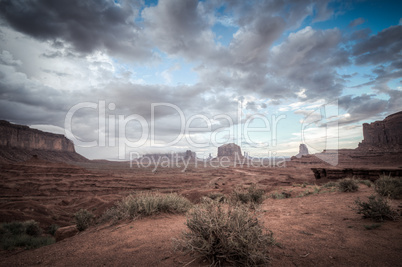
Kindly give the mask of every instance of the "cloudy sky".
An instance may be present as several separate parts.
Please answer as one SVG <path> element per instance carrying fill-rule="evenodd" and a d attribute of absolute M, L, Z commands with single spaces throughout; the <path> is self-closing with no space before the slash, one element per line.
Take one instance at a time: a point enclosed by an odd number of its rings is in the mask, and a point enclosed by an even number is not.
<path fill-rule="evenodd" d="M 402 1 L 335 1 L 283 0 L 261 1 L 223 0 L 210 1 L 182 0 L 143 1 L 109 0 L 0 0 L 0 119 L 48 131 L 65 134 L 75 142 L 77 151 L 88 158 L 127 159 L 131 151 L 138 154 L 174 151 L 193 150 L 201 157 L 216 155 L 216 146 L 230 142 L 240 144 L 243 150 L 254 156 L 290 156 L 296 154 L 300 143 L 306 143 L 311 151 L 320 151 L 326 148 L 355 148 L 362 137 L 362 123 L 379 120 L 402 109 Z"/>

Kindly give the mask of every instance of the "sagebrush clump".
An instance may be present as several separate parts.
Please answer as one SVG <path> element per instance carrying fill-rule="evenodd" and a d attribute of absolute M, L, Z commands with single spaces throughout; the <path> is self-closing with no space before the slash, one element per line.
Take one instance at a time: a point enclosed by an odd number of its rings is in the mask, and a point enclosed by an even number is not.
<path fill-rule="evenodd" d="M 215 192 L 208 194 L 208 198 L 209 198 L 215 201 L 220 202 L 226 202 L 226 196 L 223 194 L 218 192 Z"/>
<path fill-rule="evenodd" d="M 398 199 L 402 198 L 402 178 L 400 177 L 392 177 L 384 175 L 381 175 L 379 179 L 375 181 L 375 189 L 377 193 L 383 196 L 389 197 L 394 199 Z"/>
<path fill-rule="evenodd" d="M 75 222 L 76 222 L 76 226 L 79 231 L 83 231 L 87 229 L 93 222 L 94 218 L 94 216 L 92 213 L 85 209 L 80 209 L 79 211 L 74 214 Z"/>
<path fill-rule="evenodd" d="M 264 229 L 257 218 L 255 213 L 251 213 L 249 209 L 243 205 L 226 205 L 212 201 L 211 202 L 196 206 L 187 213 L 187 220 L 186 225 L 189 231 L 183 233 L 182 239 L 176 241 L 176 248 L 186 252 L 194 252 L 201 258 L 207 259 L 212 266 L 220 266 L 226 262 L 233 266 L 259 266 L 268 264 L 270 258 L 268 249 L 274 242 L 271 231 Z"/>
<path fill-rule="evenodd" d="M 130 218 L 132 219 L 141 216 L 148 216 L 160 213 L 184 213 L 192 207 L 192 203 L 186 198 L 175 193 L 168 194 L 146 193 L 140 193 L 136 195 L 130 195 L 125 198 L 114 207 L 106 211 L 102 217 L 103 221 L 113 220 L 115 221 L 126 218 Z"/>
<path fill-rule="evenodd" d="M 261 204 L 264 199 L 264 197 L 265 191 L 261 189 L 258 189 L 255 184 L 253 184 L 247 189 L 242 189 L 238 188 L 233 191 L 231 196 L 231 200 L 236 203 L 237 202 L 239 202 L 243 204 L 251 203 L 256 204 Z"/>
<path fill-rule="evenodd" d="M 380 222 L 386 220 L 397 220 L 398 216 L 397 212 L 392 209 L 386 199 L 372 195 L 369 197 L 367 202 L 362 201 L 358 198 L 355 202 L 355 206 L 354 210 L 356 210 L 358 214 L 362 214 L 364 218 L 369 218 Z"/>
<path fill-rule="evenodd" d="M 27 249 L 31 249 L 36 248 L 43 246 L 52 244 L 55 242 L 54 238 L 47 236 L 42 236 L 42 230 L 39 226 L 39 223 L 33 220 L 22 222 L 17 221 L 6 223 L 2 223 L 0 226 L 0 243 L 2 248 L 6 250 L 10 250 L 16 247 L 23 247 Z"/>
<path fill-rule="evenodd" d="M 355 179 L 349 178 L 344 178 L 346 179 L 339 180 L 337 184 L 339 190 L 343 192 L 354 192 L 358 191 L 359 187 L 358 183 Z"/>

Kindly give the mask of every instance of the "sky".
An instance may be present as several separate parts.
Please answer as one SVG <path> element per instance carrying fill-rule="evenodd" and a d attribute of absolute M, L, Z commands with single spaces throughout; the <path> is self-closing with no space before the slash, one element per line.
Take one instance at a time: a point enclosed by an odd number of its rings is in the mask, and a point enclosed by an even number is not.
<path fill-rule="evenodd" d="M 42 130 L 64 134 L 73 141 L 77 152 L 91 159 L 127 160 L 135 156 L 151 153 L 192 150 L 201 158 L 216 156 L 218 145 L 235 142 L 252 157 L 292 156 L 298 153 L 299 144 L 304 143 L 312 154 L 326 149 L 355 148 L 363 138 L 362 124 L 380 120 L 402 109 L 402 1 L 378 1 L 282 0 L 260 1 L 224 0 L 209 1 L 181 0 L 142 1 L 117 0 L 0 0 L 0 119 Z"/>

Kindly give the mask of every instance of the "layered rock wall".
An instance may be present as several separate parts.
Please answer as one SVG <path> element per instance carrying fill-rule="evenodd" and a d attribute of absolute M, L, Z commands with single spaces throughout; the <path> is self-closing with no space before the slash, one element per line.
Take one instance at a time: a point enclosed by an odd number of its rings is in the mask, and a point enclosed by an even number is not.
<path fill-rule="evenodd" d="M 12 124 L 6 121 L 0 121 L 0 146 L 11 148 L 19 148 L 31 150 L 32 149 L 55 151 L 75 152 L 74 145 L 72 142 L 63 135 L 44 132 L 40 131 L 41 130 L 32 129 L 27 126 L 19 125 Z"/>
<path fill-rule="evenodd" d="M 81 162 L 89 160 L 77 153 L 76 154 L 73 142 L 65 137 L 65 135 L 49 133 L 34 129 L 32 129 L 27 126 L 12 124 L 6 121 L 0 121 L 0 162 L 19 162 L 29 160 L 35 155 L 39 158 L 47 161 L 66 162 Z"/>
<path fill-rule="evenodd" d="M 363 132 L 364 140 L 360 143 L 358 148 L 362 150 L 373 150 L 396 151 L 402 151 L 402 112 L 398 112 L 387 117 L 382 121 L 376 121 L 372 123 L 368 124 L 368 123 L 363 124 Z"/>

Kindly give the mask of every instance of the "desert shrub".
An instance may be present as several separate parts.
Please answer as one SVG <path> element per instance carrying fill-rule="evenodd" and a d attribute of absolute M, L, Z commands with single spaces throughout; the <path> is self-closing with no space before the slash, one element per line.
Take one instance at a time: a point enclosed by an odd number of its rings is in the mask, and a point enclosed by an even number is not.
<path fill-rule="evenodd" d="M 247 189 L 238 189 L 240 188 L 235 189 L 232 193 L 231 198 L 234 203 L 239 202 L 245 204 L 250 203 L 261 204 L 264 199 L 264 190 L 260 189 L 257 188 L 255 184 L 253 184 Z"/>
<path fill-rule="evenodd" d="M 80 209 L 79 211 L 74 214 L 75 222 L 76 222 L 76 226 L 79 231 L 83 231 L 87 229 L 92 223 L 94 218 L 94 216 L 92 213 L 85 209 Z"/>
<path fill-rule="evenodd" d="M 389 204 L 387 200 L 381 197 L 375 198 L 377 197 L 373 195 L 368 198 L 368 202 L 363 202 L 358 198 L 355 202 L 356 207 L 354 208 L 358 214 L 362 214 L 364 218 L 368 218 L 372 219 L 376 221 L 391 220 L 396 220 L 398 216 L 397 212 L 392 209 Z"/>
<path fill-rule="evenodd" d="M 27 249 L 31 249 L 51 244 L 55 242 L 54 238 L 46 236 L 40 236 L 42 231 L 37 222 L 33 220 L 22 222 L 14 221 L 16 222 L 5 223 L 1 224 L 0 229 L 0 239 L 2 249 L 9 250 L 13 249 L 16 247 L 24 247 Z"/>
<path fill-rule="evenodd" d="M 375 181 L 375 188 L 376 192 L 383 196 L 385 196 L 396 199 L 402 198 L 402 178 L 398 177 L 392 177 L 384 175 L 379 178 L 379 179 Z"/>
<path fill-rule="evenodd" d="M 338 183 L 333 181 L 329 181 L 331 182 L 328 182 L 321 186 L 325 188 L 338 187 Z"/>
<path fill-rule="evenodd" d="M 39 227 L 39 223 L 33 220 L 29 220 L 24 222 L 25 232 L 27 234 L 31 236 L 37 236 L 41 234 L 42 233 L 42 229 Z"/>
<path fill-rule="evenodd" d="M 4 228 L 4 232 L 8 232 L 12 234 L 13 235 L 17 235 L 26 233 L 25 232 L 25 226 L 23 222 L 16 221 L 12 221 L 14 222 L 4 223 L 2 225 L 3 230 Z"/>
<path fill-rule="evenodd" d="M 278 193 L 280 192 L 275 192 L 270 195 L 273 199 L 280 199 L 289 198 L 291 197 L 291 193 L 284 192 Z"/>
<path fill-rule="evenodd" d="M 339 190 L 343 192 L 353 192 L 357 191 L 359 187 L 357 181 L 354 179 L 350 178 L 346 178 L 338 181 L 338 185 L 337 185 Z"/>
<path fill-rule="evenodd" d="M 48 245 L 55 243 L 55 239 L 51 237 L 47 236 L 38 236 L 36 237 L 25 234 L 22 234 L 18 235 L 11 235 L 3 237 L 2 238 L 2 248 L 6 250 L 11 250 L 15 248 L 16 247 L 23 247 L 26 249 L 32 249 Z"/>
<path fill-rule="evenodd" d="M 186 198 L 175 193 L 167 194 L 141 193 L 137 195 L 130 195 L 125 198 L 115 206 L 105 212 L 102 218 L 105 221 L 112 219 L 113 220 L 119 220 L 125 218 L 134 218 L 140 216 L 148 216 L 160 213 L 184 213 L 190 209 L 192 205 L 190 201 Z"/>
<path fill-rule="evenodd" d="M 209 194 L 208 193 L 208 198 L 209 198 L 215 201 L 221 202 L 225 202 L 226 200 L 226 198 L 224 194 L 217 192 L 213 192 Z"/>
<path fill-rule="evenodd" d="M 367 185 L 365 186 L 370 187 L 372 186 L 372 182 L 369 180 L 359 180 L 357 181 L 361 184 Z"/>
<path fill-rule="evenodd" d="M 33 220 L 27 220 L 29 221 L 22 222 L 18 221 L 14 221 L 9 223 L 3 223 L 1 228 L 2 228 L 4 233 L 9 233 L 13 235 L 19 235 L 24 234 L 32 236 L 37 236 L 41 234 L 42 232 L 41 228 L 39 227 L 39 223 Z"/>
<path fill-rule="evenodd" d="M 55 235 L 55 233 L 59 227 L 57 224 L 53 224 L 51 225 L 50 225 L 48 229 L 48 233 L 53 236 Z"/>
<path fill-rule="evenodd" d="M 269 261 L 269 253 L 268 249 L 274 242 L 271 232 L 264 229 L 257 218 L 254 213 L 250 213 L 248 208 L 243 205 L 231 205 L 227 207 L 217 202 L 210 202 L 206 204 L 196 206 L 187 213 L 187 220 L 186 225 L 190 231 L 183 233 L 182 239 L 178 240 L 175 247 L 186 252 L 195 252 L 201 258 L 207 259 L 211 264 L 211 266 L 219 266 L 225 263 L 236 266 L 251 266 L 266 265 Z"/>

